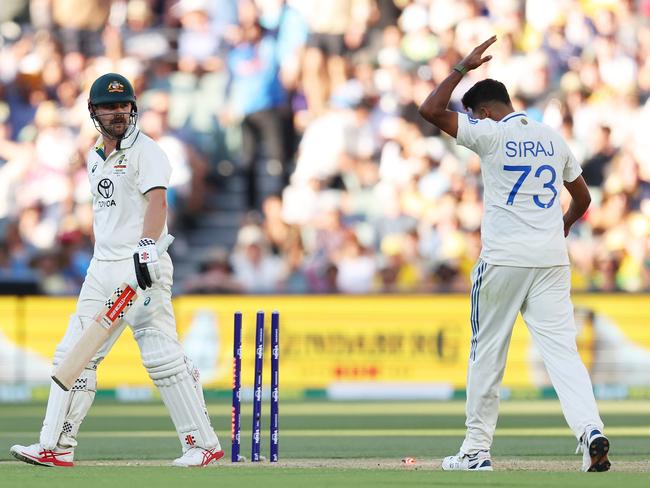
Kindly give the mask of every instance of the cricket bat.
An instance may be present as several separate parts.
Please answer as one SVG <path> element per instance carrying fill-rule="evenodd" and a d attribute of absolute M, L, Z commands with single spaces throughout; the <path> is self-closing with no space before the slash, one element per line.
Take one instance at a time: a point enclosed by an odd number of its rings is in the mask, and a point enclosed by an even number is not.
<path fill-rule="evenodd" d="M 138 284 L 135 280 L 131 283 L 122 283 L 106 302 L 105 307 L 96 315 L 94 320 L 88 328 L 84 331 L 79 339 L 59 364 L 52 375 L 52 379 L 65 391 L 69 391 L 88 363 L 119 324 L 124 315 L 137 299 Z M 165 252 L 174 239 L 173 235 L 168 235 L 156 245 L 159 255 Z"/>

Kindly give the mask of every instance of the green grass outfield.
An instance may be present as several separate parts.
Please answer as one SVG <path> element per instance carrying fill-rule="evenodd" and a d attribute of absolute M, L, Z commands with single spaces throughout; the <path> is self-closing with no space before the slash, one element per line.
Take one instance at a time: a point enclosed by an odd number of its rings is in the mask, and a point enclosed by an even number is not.
<path fill-rule="evenodd" d="M 166 467 L 168 462 L 179 455 L 180 445 L 162 404 L 125 404 L 97 401 L 83 425 L 74 469 L 39 468 L 14 461 L 7 451 L 13 443 L 36 442 L 45 408 L 44 404 L 0 404 L 0 487 L 116 487 L 124 488 L 225 486 L 232 487 L 327 487 L 338 486 L 367 487 L 464 486 L 549 487 L 650 486 L 650 401 L 599 402 L 612 444 L 613 471 L 606 473 L 579 473 L 581 456 L 574 454 L 576 443 L 565 423 L 557 401 L 503 402 L 492 453 L 496 471 L 492 473 L 447 473 L 438 468 L 442 457 L 456 452 L 463 437 L 464 405 L 460 403 L 409 402 L 363 403 L 281 402 L 280 464 L 230 464 L 230 404 L 210 403 L 209 409 L 227 456 L 213 468 L 197 470 Z M 250 456 L 251 404 L 244 404 L 242 422 L 242 455 Z M 268 455 L 268 420 L 264 416 L 263 454 Z M 416 466 L 404 466 L 399 461 L 406 456 L 417 458 Z"/>

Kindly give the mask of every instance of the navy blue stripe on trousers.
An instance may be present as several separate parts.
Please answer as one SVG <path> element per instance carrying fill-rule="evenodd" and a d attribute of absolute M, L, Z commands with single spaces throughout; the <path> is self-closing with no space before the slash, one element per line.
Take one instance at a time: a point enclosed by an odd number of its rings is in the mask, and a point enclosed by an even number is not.
<path fill-rule="evenodd" d="M 487 263 L 481 261 L 478 267 L 476 277 L 471 292 L 471 314 L 470 318 L 472 333 L 470 353 L 470 359 L 475 360 L 477 345 L 477 338 L 479 330 L 479 294 L 484 272 L 486 268 Z"/>

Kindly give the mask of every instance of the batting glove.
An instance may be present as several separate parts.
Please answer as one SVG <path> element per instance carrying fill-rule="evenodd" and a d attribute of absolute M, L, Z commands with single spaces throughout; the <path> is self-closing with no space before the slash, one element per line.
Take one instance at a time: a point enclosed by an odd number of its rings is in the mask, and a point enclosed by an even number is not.
<path fill-rule="evenodd" d="M 145 289 L 152 286 L 154 282 L 160 279 L 160 268 L 158 260 L 158 254 L 155 240 L 148 238 L 141 238 L 133 256 L 137 281 L 140 288 Z"/>

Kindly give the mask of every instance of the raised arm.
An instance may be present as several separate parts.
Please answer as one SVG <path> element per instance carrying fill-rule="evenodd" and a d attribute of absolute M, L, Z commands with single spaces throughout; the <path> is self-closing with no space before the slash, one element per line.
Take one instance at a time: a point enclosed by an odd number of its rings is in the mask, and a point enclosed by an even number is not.
<path fill-rule="evenodd" d="M 457 137 L 458 125 L 458 115 L 456 112 L 447 110 L 452 93 L 462 78 L 467 72 L 477 68 L 492 58 L 490 55 L 483 57 L 485 50 L 497 40 L 496 36 L 493 36 L 478 46 L 458 64 L 454 68 L 452 72 L 426 99 L 419 107 L 419 113 L 426 120 L 453 137 Z"/>

